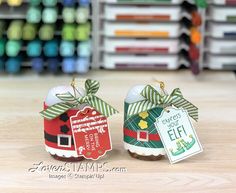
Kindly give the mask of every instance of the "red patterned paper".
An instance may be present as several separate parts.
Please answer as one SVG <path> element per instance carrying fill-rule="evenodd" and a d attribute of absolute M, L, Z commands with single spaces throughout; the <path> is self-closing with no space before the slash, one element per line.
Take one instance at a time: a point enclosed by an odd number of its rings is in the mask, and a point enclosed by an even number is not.
<path fill-rule="evenodd" d="M 88 159 L 92 159 L 95 160 L 104 155 L 107 151 L 111 150 L 111 144 L 108 126 L 107 118 L 101 114 L 93 108 L 89 107 L 86 107 L 82 110 L 78 111 L 76 115 L 70 117 L 73 136 L 76 149 L 78 156 L 82 156 Z"/>

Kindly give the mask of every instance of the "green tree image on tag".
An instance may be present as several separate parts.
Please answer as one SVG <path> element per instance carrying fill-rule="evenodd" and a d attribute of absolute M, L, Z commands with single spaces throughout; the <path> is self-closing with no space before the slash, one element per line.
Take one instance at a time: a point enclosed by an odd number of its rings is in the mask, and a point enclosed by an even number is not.
<path fill-rule="evenodd" d="M 170 162 L 170 163 L 174 163 L 178 162 L 203 151 L 202 147 L 198 139 L 197 135 L 193 126 L 189 118 L 187 111 L 182 108 L 178 108 L 170 107 L 165 110 L 163 110 L 161 114 L 156 120 L 155 125 L 157 130 L 159 134 Z"/>

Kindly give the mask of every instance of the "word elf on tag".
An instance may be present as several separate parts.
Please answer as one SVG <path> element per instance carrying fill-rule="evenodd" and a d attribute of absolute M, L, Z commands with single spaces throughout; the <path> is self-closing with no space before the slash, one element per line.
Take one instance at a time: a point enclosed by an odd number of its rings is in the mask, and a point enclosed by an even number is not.
<path fill-rule="evenodd" d="M 44 117 L 44 134 L 46 151 L 50 153 L 55 159 L 66 161 L 79 161 L 85 158 L 95 160 L 105 155 L 108 150 L 109 152 L 112 148 L 108 126 L 107 117 L 119 112 L 116 109 L 95 95 L 99 89 L 99 81 L 88 79 L 85 82 L 85 89 L 81 88 L 76 88 L 74 78 L 70 86 L 60 86 L 52 88 L 49 92 L 44 103 L 44 110 L 39 113 Z"/>
<path fill-rule="evenodd" d="M 200 143 L 194 128 L 191 122 L 190 117 L 192 117 L 196 122 L 198 119 L 198 108 L 184 98 L 179 88 L 174 89 L 170 95 L 166 94 L 161 96 L 155 89 L 150 86 L 148 89 L 153 95 L 160 104 L 164 105 L 163 111 L 162 111 L 160 116 L 156 118 L 155 125 L 162 141 L 166 152 L 169 159 L 172 164 L 178 162 L 203 151 L 202 147 Z"/>

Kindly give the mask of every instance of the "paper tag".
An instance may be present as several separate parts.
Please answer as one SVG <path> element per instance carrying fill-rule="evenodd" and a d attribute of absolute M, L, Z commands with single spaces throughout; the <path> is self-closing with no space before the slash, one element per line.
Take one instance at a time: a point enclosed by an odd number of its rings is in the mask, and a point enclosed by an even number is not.
<path fill-rule="evenodd" d="M 189 118 L 188 113 L 187 111 L 182 108 L 178 109 L 179 108 L 170 107 L 165 109 L 169 110 L 167 111 L 163 110 L 161 114 L 156 120 L 155 126 L 156 126 L 170 162 L 170 163 L 174 163 L 178 162 L 203 151 L 202 147 L 200 143 L 194 128 Z"/>
<path fill-rule="evenodd" d="M 78 155 L 90 159 L 96 160 L 100 157 L 104 155 L 107 151 L 111 150 L 111 144 L 109 132 L 108 127 L 107 118 L 103 115 L 102 115 L 97 111 L 93 108 L 89 107 L 84 107 L 82 110 L 78 111 L 76 115 L 70 117 L 72 131 L 76 150 Z"/>

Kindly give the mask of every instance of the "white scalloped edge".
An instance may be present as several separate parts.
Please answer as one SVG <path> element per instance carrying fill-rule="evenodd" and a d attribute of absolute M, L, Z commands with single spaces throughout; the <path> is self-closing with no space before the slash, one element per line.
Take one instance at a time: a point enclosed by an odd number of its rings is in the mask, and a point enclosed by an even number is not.
<path fill-rule="evenodd" d="M 152 155 L 157 156 L 161 154 L 161 155 L 165 155 L 166 153 L 164 148 L 149 148 L 137 146 L 129 144 L 125 142 L 124 143 L 124 147 L 125 149 L 131 151 L 129 152 L 135 153 L 139 155 L 148 156 Z"/>
<path fill-rule="evenodd" d="M 78 156 L 76 151 L 72 150 L 63 150 L 50 147 L 46 145 L 45 144 L 46 151 L 51 154 L 54 155 L 56 155 L 62 157 L 70 158 L 71 157 L 77 158 L 80 156 Z"/>

